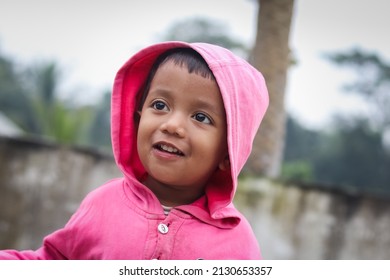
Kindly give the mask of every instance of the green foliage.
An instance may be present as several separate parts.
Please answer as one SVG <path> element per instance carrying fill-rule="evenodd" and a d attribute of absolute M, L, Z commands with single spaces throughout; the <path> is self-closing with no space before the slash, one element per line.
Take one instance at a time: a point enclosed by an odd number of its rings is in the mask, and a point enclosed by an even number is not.
<path fill-rule="evenodd" d="M 86 144 L 86 138 L 87 136 L 85 132 L 89 125 L 92 113 L 91 109 L 87 107 L 73 108 L 67 108 L 64 104 L 60 102 L 56 102 L 52 107 L 53 111 L 53 117 L 49 127 L 48 126 L 47 134 L 53 137 L 57 141 L 61 143 L 74 144 Z"/>
<path fill-rule="evenodd" d="M 353 119 L 338 117 L 335 121 L 332 130 L 324 131 L 315 131 L 304 128 L 297 122 L 291 118 L 288 122 L 287 129 L 285 153 L 285 160 L 282 171 L 282 179 L 306 182 L 312 182 L 336 185 L 342 188 L 351 186 L 365 192 L 373 192 L 390 193 L 390 152 L 383 143 L 380 132 L 373 129 L 369 124 L 368 120 L 364 119 Z"/>
<path fill-rule="evenodd" d="M 357 80 L 345 87 L 345 89 L 369 96 L 374 94 L 382 84 L 388 84 L 390 81 L 390 65 L 388 64 L 376 54 L 358 49 L 354 49 L 349 51 L 330 54 L 326 56 L 330 60 L 340 66 L 345 66 L 353 69 L 358 75 Z"/>
<path fill-rule="evenodd" d="M 286 129 L 286 136 L 284 154 L 284 161 L 282 167 L 281 178 L 285 180 L 291 180 L 296 181 L 309 182 L 314 180 L 314 171 L 312 166 L 314 161 L 315 156 L 321 141 L 321 137 L 319 133 L 315 131 L 312 131 L 301 126 L 295 119 L 288 115 Z"/>
<path fill-rule="evenodd" d="M 298 160 L 294 160 L 296 161 L 285 162 L 282 167 L 281 178 L 285 180 L 292 181 L 310 182 L 313 181 L 313 172 L 311 163 L 308 161 Z"/>
<path fill-rule="evenodd" d="M 92 113 L 91 108 L 76 106 L 72 106 L 64 100 L 59 98 L 58 88 L 60 84 L 60 72 L 57 65 L 53 62 L 43 63 L 35 65 L 19 71 L 16 71 L 15 63 L 11 60 L 0 55 L 0 110 L 18 125 L 29 135 L 39 136 L 63 143 L 79 144 L 86 140 L 86 130 L 89 125 Z"/>
<path fill-rule="evenodd" d="M 338 127 L 331 133 L 324 136 L 327 140 L 322 148 L 317 155 L 317 159 L 314 163 L 315 177 L 318 181 L 332 183 L 355 186 L 369 191 L 387 189 L 390 193 L 390 188 L 389 184 L 390 180 L 390 154 L 385 148 L 381 139 L 381 134 L 371 129 L 366 120 L 362 120 L 356 121 L 352 124 L 348 122 L 338 119 Z"/>
<path fill-rule="evenodd" d="M 367 104 L 371 109 L 369 119 L 370 117 L 371 124 L 382 130 L 390 129 L 390 63 L 387 62 L 377 54 L 358 49 L 354 49 L 350 51 L 328 54 L 326 57 L 337 65 L 347 67 L 356 73 L 356 79 L 351 83 L 345 85 L 344 88 L 346 91 L 359 94 L 364 97 L 367 102 Z"/>
<path fill-rule="evenodd" d="M 310 130 L 301 126 L 293 117 L 289 116 L 288 115 L 286 125 L 286 138 L 287 146 L 284 151 L 284 160 L 288 162 L 291 161 L 303 161 L 312 160 L 315 155 L 319 145 L 321 141 L 321 137 L 319 133 L 315 131 Z"/>
<path fill-rule="evenodd" d="M 24 87 L 22 87 L 23 82 L 22 75 L 16 68 L 15 63 L 10 59 L 3 57 L 0 53 L 0 110 L 24 130 L 33 130 L 37 129 L 37 125 L 33 118 L 34 113 Z"/>
<path fill-rule="evenodd" d="M 90 145 L 97 147 L 106 149 L 111 151 L 111 145 L 110 122 L 110 109 L 111 103 L 110 101 L 111 95 L 110 91 L 106 91 L 103 96 L 101 100 L 95 109 L 95 111 L 91 121 L 91 125 L 89 129 L 88 137 Z"/>
<path fill-rule="evenodd" d="M 385 141 L 385 135 L 389 133 L 390 129 L 390 65 L 376 54 L 356 49 L 352 51 L 326 55 L 328 59 L 340 66 L 345 66 L 357 73 L 356 80 L 346 85 L 345 89 L 349 92 L 361 95 L 371 109 L 371 115 L 349 116 L 336 116 L 332 127 L 328 127 L 326 131 L 312 131 L 304 128 L 298 123 L 290 118 L 287 123 L 287 129 L 285 155 L 285 162 L 283 172 L 284 178 L 303 180 L 312 180 L 318 183 L 324 183 L 348 188 L 353 187 L 365 192 L 390 193 L 390 151 Z M 306 177 L 311 171 L 311 176 Z"/>

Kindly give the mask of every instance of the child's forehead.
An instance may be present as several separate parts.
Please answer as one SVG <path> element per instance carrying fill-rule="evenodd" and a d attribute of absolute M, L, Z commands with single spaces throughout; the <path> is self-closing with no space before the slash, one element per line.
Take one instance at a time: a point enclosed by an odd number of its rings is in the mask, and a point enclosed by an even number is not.
<path fill-rule="evenodd" d="M 198 73 L 191 72 L 184 66 L 178 65 L 171 61 L 165 63 L 158 68 L 151 82 L 151 85 L 157 85 L 162 86 L 162 84 L 169 86 L 173 88 L 187 86 L 203 89 L 205 90 L 212 87 L 215 90 L 217 90 L 220 96 L 220 92 L 218 84 L 215 80 L 208 77 L 205 77 Z M 192 88 L 188 89 L 191 90 Z"/>

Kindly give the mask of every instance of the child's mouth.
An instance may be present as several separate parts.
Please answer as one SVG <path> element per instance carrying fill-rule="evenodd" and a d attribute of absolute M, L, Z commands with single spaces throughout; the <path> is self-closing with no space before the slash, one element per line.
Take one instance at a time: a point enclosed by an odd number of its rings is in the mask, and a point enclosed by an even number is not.
<path fill-rule="evenodd" d="M 180 156 L 184 156 L 184 153 L 179 150 L 176 148 L 166 144 L 159 143 L 159 144 L 154 145 L 154 149 L 155 148 L 163 152 L 164 152 Z"/>

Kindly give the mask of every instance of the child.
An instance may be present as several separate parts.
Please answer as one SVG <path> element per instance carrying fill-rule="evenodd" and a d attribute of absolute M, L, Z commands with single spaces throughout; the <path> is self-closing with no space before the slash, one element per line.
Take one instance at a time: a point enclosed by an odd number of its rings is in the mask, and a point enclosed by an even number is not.
<path fill-rule="evenodd" d="M 89 194 L 64 228 L 45 237 L 42 247 L 35 251 L 19 251 L 10 250 L 0 251 L 0 259 L 192 259 L 261 259 L 258 244 L 248 222 L 234 207 L 232 202 L 237 186 L 237 177 L 250 153 L 254 136 L 268 105 L 268 95 L 263 76 L 246 62 L 224 48 L 203 43 L 165 42 L 148 47 L 135 54 L 118 72 L 114 83 L 112 99 L 112 141 L 115 160 L 125 177 L 112 180 Z"/>

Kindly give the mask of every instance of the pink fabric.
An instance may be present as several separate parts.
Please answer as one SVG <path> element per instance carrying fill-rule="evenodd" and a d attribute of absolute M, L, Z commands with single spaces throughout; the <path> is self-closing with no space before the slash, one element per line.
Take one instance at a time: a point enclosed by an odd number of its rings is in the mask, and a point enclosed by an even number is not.
<path fill-rule="evenodd" d="M 0 251 L 0 259 L 195 259 L 261 259 L 258 243 L 247 220 L 236 210 L 232 203 L 237 187 L 237 178 L 251 151 L 253 139 L 268 106 L 268 93 L 262 75 L 245 61 L 224 48 L 203 43 L 165 42 L 148 47 L 135 54 L 118 72 L 114 83 L 112 99 L 112 137 L 113 151 L 118 166 L 122 171 L 125 177 L 110 181 L 88 195 L 66 226 L 45 238 L 42 247 L 36 251 Z M 192 204 L 175 207 L 166 217 L 158 200 L 150 190 L 139 182 L 146 174 L 137 154 L 136 143 L 136 131 L 133 119 L 136 108 L 138 94 L 155 59 L 163 52 L 174 47 L 187 47 L 192 48 L 202 55 L 209 65 L 215 76 L 222 95 L 227 116 L 228 146 L 231 167 L 230 178 L 216 171 L 206 188 L 206 195 Z M 168 233 L 161 233 L 158 228 L 161 223 L 167 226 Z"/>

